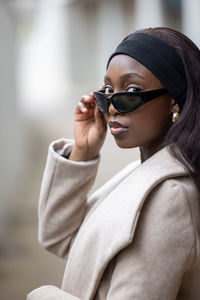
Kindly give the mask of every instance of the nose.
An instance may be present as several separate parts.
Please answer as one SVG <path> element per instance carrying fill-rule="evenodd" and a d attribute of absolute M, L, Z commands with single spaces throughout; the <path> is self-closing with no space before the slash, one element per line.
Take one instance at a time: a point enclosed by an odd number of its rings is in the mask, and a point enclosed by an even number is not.
<path fill-rule="evenodd" d="M 120 113 L 114 108 L 114 107 L 112 103 L 111 102 L 108 109 L 108 113 L 112 115 L 115 115 Z"/>

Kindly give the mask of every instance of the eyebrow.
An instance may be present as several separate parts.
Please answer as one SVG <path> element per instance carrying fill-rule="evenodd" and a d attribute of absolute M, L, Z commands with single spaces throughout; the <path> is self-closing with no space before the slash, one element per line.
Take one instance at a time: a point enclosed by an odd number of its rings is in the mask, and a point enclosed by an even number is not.
<path fill-rule="evenodd" d="M 135 77 L 139 78 L 144 79 L 144 77 L 137 73 L 131 72 L 132 73 L 127 73 L 122 75 L 118 78 L 120 78 L 120 80 L 124 80 L 128 78 L 129 77 Z M 106 75 L 105 74 L 104 81 L 108 80 L 107 81 L 111 82 L 111 79 Z"/>

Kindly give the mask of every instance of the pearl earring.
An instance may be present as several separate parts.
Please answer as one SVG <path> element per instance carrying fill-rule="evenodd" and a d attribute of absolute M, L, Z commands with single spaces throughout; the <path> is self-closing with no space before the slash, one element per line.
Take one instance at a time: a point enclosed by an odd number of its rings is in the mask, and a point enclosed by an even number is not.
<path fill-rule="evenodd" d="M 180 116 L 178 112 L 174 112 L 176 113 L 173 113 L 172 122 L 174 123 L 178 120 Z"/>

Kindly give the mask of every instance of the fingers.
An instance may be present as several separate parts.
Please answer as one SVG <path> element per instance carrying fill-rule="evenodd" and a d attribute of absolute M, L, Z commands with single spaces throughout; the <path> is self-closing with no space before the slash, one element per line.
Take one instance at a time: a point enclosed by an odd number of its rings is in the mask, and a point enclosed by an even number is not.
<path fill-rule="evenodd" d="M 105 89 L 104 86 L 101 86 L 99 90 L 99 91 L 103 91 Z"/>
<path fill-rule="evenodd" d="M 86 95 L 82 96 L 81 101 L 82 103 L 86 105 L 90 104 L 94 104 L 94 95 L 92 91 L 89 95 L 90 96 Z"/>
<path fill-rule="evenodd" d="M 77 109 L 78 111 L 76 112 L 82 113 L 86 113 L 88 110 L 86 106 L 84 105 L 85 104 L 80 101 L 78 104 Z"/>
<path fill-rule="evenodd" d="M 86 113 L 90 110 L 91 110 L 95 111 L 94 110 L 96 106 L 94 100 L 94 95 L 92 91 L 89 95 L 83 95 L 81 98 L 80 102 L 78 104 L 76 113 Z M 104 88 L 102 85 L 99 90 L 100 91 L 104 90 Z"/>
<path fill-rule="evenodd" d="M 81 98 L 80 102 L 78 104 L 76 111 L 76 113 L 85 113 L 92 109 L 94 109 L 94 101 L 92 93 L 88 96 L 89 95 L 83 95 Z"/>

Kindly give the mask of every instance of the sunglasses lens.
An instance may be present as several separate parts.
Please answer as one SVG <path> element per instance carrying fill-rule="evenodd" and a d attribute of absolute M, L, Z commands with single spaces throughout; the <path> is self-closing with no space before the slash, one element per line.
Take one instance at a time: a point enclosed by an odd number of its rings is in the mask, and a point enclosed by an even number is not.
<path fill-rule="evenodd" d="M 128 94 L 114 94 L 112 98 L 111 96 L 113 106 L 118 112 L 125 113 L 132 111 L 139 107 L 140 103 L 140 96 L 137 94 L 132 93 Z M 105 95 L 103 93 L 99 92 L 94 92 L 95 99 L 95 103 L 102 112 L 104 113 L 108 112 L 109 102 Z"/>
<path fill-rule="evenodd" d="M 106 98 L 103 94 L 98 92 L 94 92 L 94 99 L 95 103 L 101 111 L 105 113 L 106 112 L 108 111 L 108 102 Z"/>
<path fill-rule="evenodd" d="M 132 111 L 138 107 L 140 103 L 140 96 L 138 95 L 130 94 L 128 95 L 117 95 L 113 97 L 113 104 L 116 110 L 117 110 L 122 113 L 126 113 Z"/>

